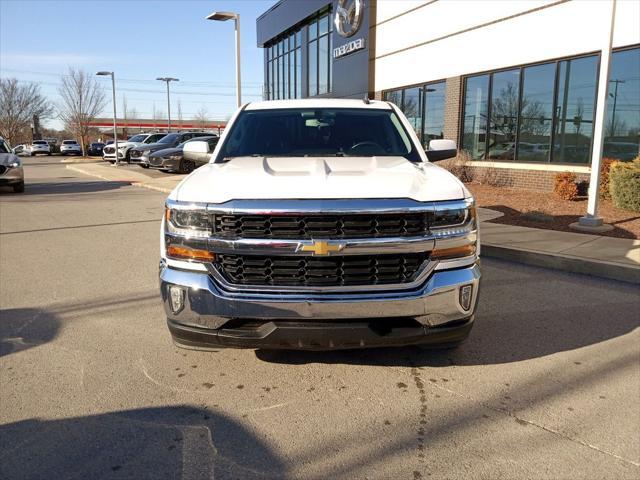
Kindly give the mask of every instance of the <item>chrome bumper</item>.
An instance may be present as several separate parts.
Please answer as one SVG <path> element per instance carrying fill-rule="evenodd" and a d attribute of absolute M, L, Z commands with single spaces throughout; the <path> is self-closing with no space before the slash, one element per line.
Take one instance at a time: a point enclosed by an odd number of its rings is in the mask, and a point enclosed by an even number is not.
<path fill-rule="evenodd" d="M 232 318 L 300 320 L 413 317 L 424 326 L 433 327 L 473 317 L 477 302 L 481 275 L 479 265 L 476 263 L 467 267 L 450 270 L 437 270 L 419 287 L 411 291 L 301 294 L 225 292 L 207 273 L 188 272 L 161 265 L 160 276 L 160 290 L 166 314 L 170 322 L 205 329 L 219 329 Z M 171 307 L 169 289 L 173 284 L 183 289 L 183 306 L 176 312 Z M 465 311 L 460 304 L 459 298 L 460 286 L 473 285 L 471 308 Z"/>

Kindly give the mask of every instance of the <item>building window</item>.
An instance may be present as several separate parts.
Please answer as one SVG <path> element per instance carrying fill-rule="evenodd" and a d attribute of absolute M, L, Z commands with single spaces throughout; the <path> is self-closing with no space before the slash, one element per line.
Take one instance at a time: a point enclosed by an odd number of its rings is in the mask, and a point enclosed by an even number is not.
<path fill-rule="evenodd" d="M 385 92 L 384 99 L 398 106 L 404 113 L 424 148 L 428 148 L 428 142 L 432 139 L 443 138 L 444 124 L 445 82 L 438 82 L 415 87 L 395 90 Z"/>
<path fill-rule="evenodd" d="M 592 55 L 499 71 L 465 78 L 461 146 L 475 159 L 589 164 L 593 140 L 598 62 L 598 57 Z"/>
<path fill-rule="evenodd" d="M 271 100 L 276 99 L 284 99 L 301 98 L 302 94 L 301 87 L 302 83 L 301 32 L 302 31 L 298 30 L 273 40 L 267 47 L 267 91 L 265 97 Z"/>
<path fill-rule="evenodd" d="M 332 46 L 332 24 L 329 11 L 320 14 L 308 24 L 308 42 L 307 46 L 308 50 L 308 96 L 322 95 L 331 92 L 332 68 L 331 56 Z"/>
<path fill-rule="evenodd" d="M 612 56 L 607 103 L 607 110 L 605 120 L 605 135 L 603 153 L 604 157 L 627 161 L 633 159 L 639 155 L 640 145 L 640 47 L 617 51 Z"/>

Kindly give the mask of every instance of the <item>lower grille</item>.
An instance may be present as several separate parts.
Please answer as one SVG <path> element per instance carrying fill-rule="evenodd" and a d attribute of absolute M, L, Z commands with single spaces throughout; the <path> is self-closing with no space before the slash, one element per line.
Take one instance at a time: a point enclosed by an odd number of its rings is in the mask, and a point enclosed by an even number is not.
<path fill-rule="evenodd" d="M 115 152 L 115 148 L 113 147 L 107 147 L 103 149 L 103 152 L 107 154 L 113 154 Z"/>
<path fill-rule="evenodd" d="M 415 279 L 422 265 L 428 257 L 427 253 L 413 253 L 409 254 L 319 257 L 232 255 L 218 255 L 218 266 L 225 279 L 233 284 L 275 286 L 343 286 L 376 285 L 409 283 Z"/>
<path fill-rule="evenodd" d="M 132 150 L 130 153 L 130 157 L 133 158 L 138 158 L 142 156 L 142 152 L 138 150 Z"/>

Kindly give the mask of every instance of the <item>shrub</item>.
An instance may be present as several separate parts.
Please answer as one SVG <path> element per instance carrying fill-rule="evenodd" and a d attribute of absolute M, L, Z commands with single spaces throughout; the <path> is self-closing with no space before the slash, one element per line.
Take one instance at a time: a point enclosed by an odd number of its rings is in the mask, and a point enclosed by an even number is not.
<path fill-rule="evenodd" d="M 611 198 L 609 186 L 609 182 L 610 170 L 612 164 L 616 160 L 609 158 L 603 158 L 601 163 L 600 182 L 599 194 L 601 199 L 605 199 L 610 200 Z"/>
<path fill-rule="evenodd" d="M 442 161 L 438 164 L 446 169 L 463 182 L 466 183 L 473 181 L 473 169 L 470 164 L 471 162 L 471 157 L 467 151 L 463 150 L 462 149 L 454 159 Z"/>
<path fill-rule="evenodd" d="M 575 181 L 576 177 L 574 173 L 568 172 L 562 172 L 555 175 L 554 191 L 561 199 L 566 200 L 574 200 L 578 195 L 578 188 Z"/>
<path fill-rule="evenodd" d="M 637 158 L 631 162 L 615 162 L 611 165 L 609 179 L 609 186 L 611 197 L 615 206 L 619 208 L 640 212 L 640 157 Z"/>

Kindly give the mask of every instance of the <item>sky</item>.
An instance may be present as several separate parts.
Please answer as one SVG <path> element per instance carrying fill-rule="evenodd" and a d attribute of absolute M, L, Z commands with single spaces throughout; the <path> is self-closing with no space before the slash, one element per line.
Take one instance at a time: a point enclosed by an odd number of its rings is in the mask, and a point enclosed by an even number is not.
<path fill-rule="evenodd" d="M 263 77 L 263 51 L 256 46 L 256 18 L 273 5 L 277 0 L 207 0 L 193 1 L 171 0 L 66 0 L 0 0 L 0 77 L 38 83 L 43 94 L 55 104 L 59 103 L 58 84 L 70 67 L 93 73 L 100 70 L 115 71 L 118 116 L 122 112 L 124 95 L 129 110 L 135 108 L 139 117 L 151 118 L 155 106 L 159 118 L 166 118 L 166 86 L 155 78 L 165 76 L 176 77 L 181 81 L 171 83 L 171 116 L 176 120 L 179 101 L 184 119 L 191 118 L 204 107 L 210 119 L 227 119 L 236 108 L 235 91 L 235 58 L 233 21 L 221 22 L 206 21 L 205 17 L 213 11 L 231 11 L 241 14 L 241 64 L 243 101 L 261 100 Z M 108 100 L 103 116 L 112 117 L 111 77 L 95 77 L 105 90 Z M 52 119 L 45 122 L 45 127 L 62 128 L 60 120 Z"/>

